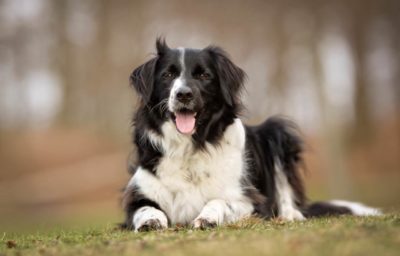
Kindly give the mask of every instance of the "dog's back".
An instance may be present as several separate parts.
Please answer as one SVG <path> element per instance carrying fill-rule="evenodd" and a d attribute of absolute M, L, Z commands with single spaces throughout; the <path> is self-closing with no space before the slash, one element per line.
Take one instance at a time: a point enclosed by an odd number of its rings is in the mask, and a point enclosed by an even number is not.
<path fill-rule="evenodd" d="M 247 144 L 250 164 L 249 167 L 249 172 L 253 173 L 254 180 L 253 183 L 257 188 L 267 199 L 267 203 L 270 215 L 278 216 L 283 214 L 284 209 L 279 209 L 281 204 L 287 202 L 288 205 L 283 207 L 288 207 L 289 215 L 295 215 L 302 219 L 301 213 L 293 213 L 303 209 L 306 200 L 301 175 L 303 144 L 298 131 L 295 125 L 287 119 L 280 117 L 271 117 L 261 124 L 257 126 L 247 127 Z"/>
<path fill-rule="evenodd" d="M 372 208 L 359 203 L 337 200 L 326 202 L 318 202 L 308 203 L 302 179 L 302 171 L 304 168 L 303 158 L 304 144 L 297 126 L 289 120 L 281 117 L 271 117 L 261 124 L 257 126 L 247 127 L 247 143 L 251 153 L 251 160 L 254 163 L 249 171 L 254 173 L 256 178 L 253 183 L 257 188 L 268 199 L 266 203 L 267 207 L 270 211 L 266 214 L 260 211 L 260 215 L 267 217 L 271 215 L 281 217 L 285 219 L 299 219 L 332 215 L 352 214 L 355 215 L 376 215 L 381 213 L 378 209 Z"/>

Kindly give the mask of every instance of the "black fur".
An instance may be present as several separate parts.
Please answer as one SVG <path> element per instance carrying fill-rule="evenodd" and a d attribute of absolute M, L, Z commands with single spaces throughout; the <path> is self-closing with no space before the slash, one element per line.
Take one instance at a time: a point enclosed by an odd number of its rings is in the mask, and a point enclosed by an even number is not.
<path fill-rule="evenodd" d="M 319 217 L 324 216 L 337 215 L 352 214 L 351 210 L 349 208 L 345 207 L 337 206 L 330 204 L 326 202 L 316 202 L 306 207 L 308 208 L 304 211 L 305 217 L 309 218 L 310 217 Z"/>
<path fill-rule="evenodd" d="M 289 183 L 291 184 L 297 199 L 296 204 L 300 209 L 304 208 L 306 201 L 304 189 L 301 179 L 300 168 L 302 165 L 302 147 L 303 143 L 293 123 L 285 119 L 277 117 L 271 117 L 262 124 L 254 127 L 247 127 L 247 150 L 251 165 L 248 170 L 250 174 L 252 184 L 268 199 L 266 208 L 269 209 L 268 213 L 265 217 L 275 216 L 277 213 L 277 206 L 275 200 L 275 184 L 274 180 L 275 170 L 275 164 L 279 161 L 282 166 L 284 171 L 288 178 Z"/>

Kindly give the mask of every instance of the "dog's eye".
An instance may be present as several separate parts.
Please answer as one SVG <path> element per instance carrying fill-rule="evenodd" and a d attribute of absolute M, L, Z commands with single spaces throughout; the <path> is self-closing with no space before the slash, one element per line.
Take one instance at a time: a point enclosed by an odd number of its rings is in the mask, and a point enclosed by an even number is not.
<path fill-rule="evenodd" d="M 202 80 L 206 80 L 210 79 L 211 75 L 210 77 L 210 74 L 203 72 L 205 73 L 201 73 L 197 75 L 198 79 Z"/>
<path fill-rule="evenodd" d="M 175 75 L 171 72 L 167 71 L 168 72 L 164 72 L 162 75 L 162 77 L 166 79 L 171 78 L 175 77 L 173 76 Z"/>

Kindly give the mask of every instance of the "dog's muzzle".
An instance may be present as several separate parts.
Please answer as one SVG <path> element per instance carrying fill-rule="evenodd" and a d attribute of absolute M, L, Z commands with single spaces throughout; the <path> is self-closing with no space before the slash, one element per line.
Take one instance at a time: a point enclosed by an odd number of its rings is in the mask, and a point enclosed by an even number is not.
<path fill-rule="evenodd" d="M 173 114 L 173 118 L 175 122 L 178 131 L 183 134 L 190 135 L 195 132 L 196 118 L 197 113 L 196 108 L 198 104 L 196 102 L 195 94 L 191 88 L 187 86 L 181 86 L 171 93 L 173 93 L 170 98 L 170 110 Z"/>

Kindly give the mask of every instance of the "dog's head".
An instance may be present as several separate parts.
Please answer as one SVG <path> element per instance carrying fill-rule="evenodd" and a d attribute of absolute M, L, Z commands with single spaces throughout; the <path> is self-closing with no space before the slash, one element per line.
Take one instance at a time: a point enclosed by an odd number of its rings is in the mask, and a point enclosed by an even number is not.
<path fill-rule="evenodd" d="M 195 134 L 202 126 L 207 126 L 218 114 L 220 119 L 226 110 L 236 113 L 237 109 L 240 105 L 239 94 L 244 82 L 245 73 L 230 60 L 225 52 L 219 47 L 209 47 L 201 49 L 177 48 L 173 49 L 168 47 L 164 40 L 158 39 L 156 43 L 157 55 L 152 59 L 135 69 L 130 76 L 131 83 L 141 97 L 142 104 L 152 111 L 156 111 L 164 118 L 171 118 L 180 133 L 190 135 Z"/>

